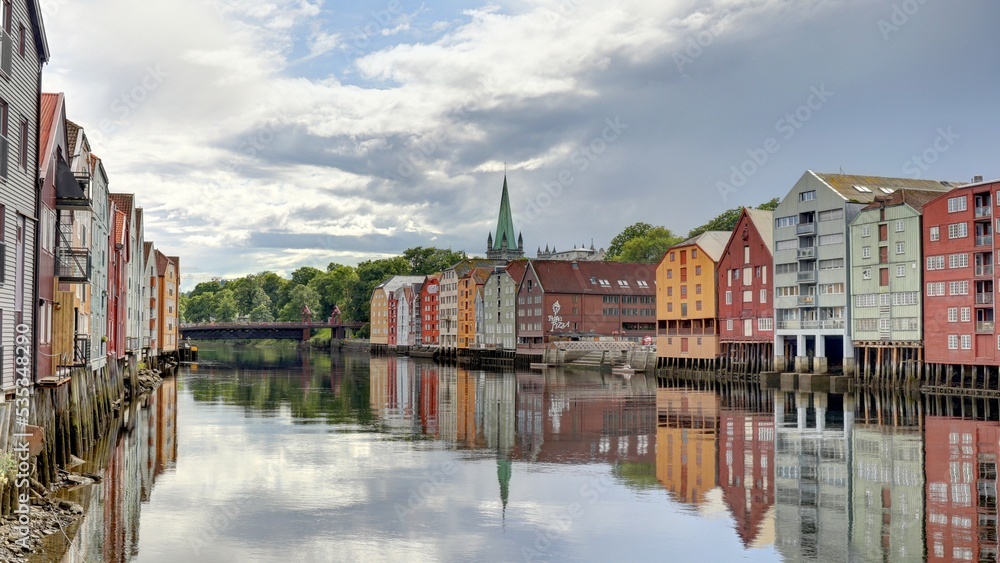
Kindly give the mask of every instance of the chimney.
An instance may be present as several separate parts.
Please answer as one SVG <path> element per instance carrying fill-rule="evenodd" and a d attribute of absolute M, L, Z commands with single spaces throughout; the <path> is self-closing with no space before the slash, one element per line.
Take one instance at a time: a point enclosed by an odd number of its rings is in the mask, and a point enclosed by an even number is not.
<path fill-rule="evenodd" d="M 974 175 L 972 179 L 972 183 L 979 183 L 983 181 L 983 176 L 981 175 Z"/>

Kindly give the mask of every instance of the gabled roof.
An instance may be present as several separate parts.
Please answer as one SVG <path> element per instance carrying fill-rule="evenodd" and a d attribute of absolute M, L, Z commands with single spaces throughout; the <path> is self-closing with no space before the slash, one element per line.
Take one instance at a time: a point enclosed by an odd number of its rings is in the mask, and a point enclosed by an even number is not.
<path fill-rule="evenodd" d="M 116 210 L 115 214 L 114 239 L 115 245 L 120 244 L 124 247 L 127 246 L 126 233 L 126 227 L 127 223 L 126 214 L 120 210 Z"/>
<path fill-rule="evenodd" d="M 773 212 L 768 210 L 745 208 L 744 210 L 768 249 L 773 255 L 773 229 L 774 225 Z"/>
<path fill-rule="evenodd" d="M 40 62 L 48 63 L 50 54 L 44 24 L 42 17 L 42 11 L 38 0 L 27 0 L 26 4 L 29 12 L 29 16 L 32 23 L 32 33 L 37 49 Z"/>
<path fill-rule="evenodd" d="M 67 158 L 76 154 L 76 145 L 81 127 L 73 121 L 66 119 L 65 122 L 68 140 L 68 151 L 69 155 Z"/>
<path fill-rule="evenodd" d="M 944 192 L 963 184 L 958 182 L 903 178 L 897 178 L 841 174 L 819 173 L 807 171 L 829 187 L 847 201 L 862 203 L 870 203 L 878 196 L 888 195 L 882 188 L 893 191 L 906 188 L 930 191 Z"/>
<path fill-rule="evenodd" d="M 144 242 L 143 247 L 143 257 L 145 262 L 148 263 L 150 262 L 150 256 L 153 249 L 153 242 Z"/>
<path fill-rule="evenodd" d="M 155 250 L 156 266 L 157 266 L 158 276 L 161 277 L 165 276 L 167 268 L 169 261 L 166 255 L 159 250 Z"/>
<path fill-rule="evenodd" d="M 471 278 L 476 285 L 484 285 L 495 269 L 491 267 L 477 267 L 464 274 L 461 278 Z"/>
<path fill-rule="evenodd" d="M 677 248 L 683 246 L 697 245 L 707 255 L 715 262 L 718 262 L 723 253 L 731 235 L 731 231 L 707 231 L 697 236 L 690 238 L 670 248 Z"/>
<path fill-rule="evenodd" d="M 109 199 L 114 202 L 118 210 L 122 211 L 129 216 L 131 216 L 133 212 L 134 194 L 118 193 L 109 193 Z"/>
<path fill-rule="evenodd" d="M 507 264 L 505 268 L 508 274 L 514 281 L 516 283 L 520 284 L 523 278 L 524 273 L 528 266 L 528 260 L 514 260 Z"/>
<path fill-rule="evenodd" d="M 490 267 L 496 265 L 503 265 L 504 261 L 491 260 L 483 258 L 466 258 L 448 269 L 455 271 L 457 277 L 462 277 L 471 270 L 478 267 Z"/>
<path fill-rule="evenodd" d="M 560 260 L 531 260 L 528 267 L 532 269 L 544 291 L 548 293 L 612 294 L 619 295 L 655 295 L 655 265 L 632 263 L 588 261 L 577 262 Z M 640 280 L 644 281 L 647 287 L 642 287 L 636 282 Z M 621 285 L 618 281 L 624 281 L 628 285 Z M 608 281 L 606 285 L 601 283 L 602 280 Z"/>
<path fill-rule="evenodd" d="M 46 158 L 51 157 L 53 150 L 51 145 L 55 140 L 53 137 L 56 129 L 55 125 L 61 101 L 63 95 L 54 93 L 41 93 L 40 98 L 39 133 L 39 149 L 38 153 L 39 165 L 44 165 Z M 70 159 L 70 155 L 63 155 L 65 159 Z"/>
<path fill-rule="evenodd" d="M 136 226 L 137 232 L 142 232 L 143 208 L 137 207 L 135 210 L 136 222 Z"/>
<path fill-rule="evenodd" d="M 377 285 L 375 289 L 381 289 L 387 293 L 392 292 L 397 290 L 405 285 L 414 284 L 422 284 L 426 276 L 409 276 L 397 275 L 389 278 Z"/>
<path fill-rule="evenodd" d="M 941 196 L 941 192 L 911 189 L 900 189 L 891 194 L 875 198 L 875 201 L 863 208 L 862 210 L 877 209 L 883 205 L 888 206 L 893 206 L 905 204 L 917 211 L 921 212 L 924 205 Z"/>

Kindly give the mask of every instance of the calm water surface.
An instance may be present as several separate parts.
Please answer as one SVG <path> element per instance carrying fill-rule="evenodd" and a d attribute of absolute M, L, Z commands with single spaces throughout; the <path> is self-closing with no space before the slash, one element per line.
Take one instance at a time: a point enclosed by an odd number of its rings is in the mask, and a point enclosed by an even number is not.
<path fill-rule="evenodd" d="M 1000 445 L 997 403 L 936 397 L 807 394 L 762 391 L 751 385 L 693 386 L 636 375 L 629 380 L 588 372 L 495 372 L 438 366 L 430 361 L 220 346 L 202 351 L 202 362 L 181 369 L 97 449 L 87 469 L 104 476 L 102 483 L 70 494 L 86 506 L 86 516 L 63 561 L 496 561 L 849 561 L 988 560 L 997 549 L 996 458 Z"/>

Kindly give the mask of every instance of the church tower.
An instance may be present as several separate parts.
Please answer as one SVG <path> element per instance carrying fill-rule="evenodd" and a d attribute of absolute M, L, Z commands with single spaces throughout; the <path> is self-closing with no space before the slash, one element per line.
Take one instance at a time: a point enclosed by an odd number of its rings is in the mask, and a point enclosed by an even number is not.
<path fill-rule="evenodd" d="M 503 188 L 495 236 L 492 232 L 488 234 L 486 255 L 487 259 L 508 261 L 524 257 L 523 240 L 519 232 L 515 239 L 506 175 L 504 175 Z"/>

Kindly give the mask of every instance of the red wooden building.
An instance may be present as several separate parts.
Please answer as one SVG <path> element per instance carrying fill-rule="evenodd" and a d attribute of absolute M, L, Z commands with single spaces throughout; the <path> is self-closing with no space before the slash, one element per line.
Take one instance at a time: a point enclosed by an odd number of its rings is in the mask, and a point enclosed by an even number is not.
<path fill-rule="evenodd" d="M 108 300 L 108 328 L 107 332 L 108 344 L 107 348 L 109 359 L 117 361 L 125 358 L 126 350 L 125 346 L 127 311 L 127 278 L 129 254 L 129 222 L 126 213 L 119 208 L 115 198 L 110 197 L 110 215 L 113 219 L 113 228 L 110 233 L 109 249 Z"/>
<path fill-rule="evenodd" d="M 998 257 L 993 234 L 1000 180 L 965 185 L 943 194 L 925 205 L 923 210 L 924 288 L 923 294 L 925 363 L 933 364 L 1000 366 L 1000 341 L 995 326 L 995 283 L 994 264 Z"/>
<path fill-rule="evenodd" d="M 517 335 L 519 348 L 541 348 L 553 337 L 565 339 L 581 339 L 618 336 L 634 340 L 655 336 L 656 326 L 655 282 L 655 266 L 646 264 L 606 262 L 547 260 L 529 261 L 517 294 Z"/>
<path fill-rule="evenodd" d="M 773 219 L 771 211 L 744 208 L 718 263 L 716 273 L 717 277 L 720 339 L 722 355 L 732 367 L 742 366 L 755 372 L 773 369 L 774 319 L 772 283 L 773 245 Z"/>
<path fill-rule="evenodd" d="M 422 328 L 421 333 L 423 345 L 438 345 L 440 333 L 439 328 L 439 296 L 440 274 L 433 274 L 428 276 L 426 281 L 421 288 L 420 299 L 421 306 L 420 308 Z"/>

